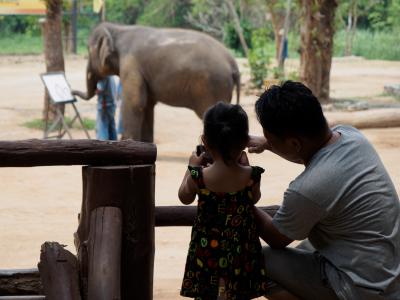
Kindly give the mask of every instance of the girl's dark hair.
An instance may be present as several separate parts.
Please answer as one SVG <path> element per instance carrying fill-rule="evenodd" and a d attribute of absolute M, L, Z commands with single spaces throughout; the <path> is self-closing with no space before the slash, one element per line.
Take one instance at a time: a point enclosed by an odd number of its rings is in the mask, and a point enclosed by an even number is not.
<path fill-rule="evenodd" d="M 204 137 L 208 146 L 219 153 L 222 157 L 225 163 L 228 164 L 235 159 L 234 155 L 236 155 L 245 148 L 249 138 L 248 132 L 249 132 L 248 118 L 246 113 L 240 105 L 236 105 L 225 103 L 220 101 L 205 112 L 203 120 L 204 120 Z"/>
<path fill-rule="evenodd" d="M 279 86 L 275 85 L 271 87 L 262 94 L 255 104 L 255 108 L 258 119 L 264 129 L 273 134 L 279 137 L 284 138 L 291 135 L 297 135 L 312 138 L 318 138 L 322 136 L 328 127 L 327 122 L 323 114 L 321 106 L 319 102 L 310 89 L 300 82 L 286 81 Z"/>

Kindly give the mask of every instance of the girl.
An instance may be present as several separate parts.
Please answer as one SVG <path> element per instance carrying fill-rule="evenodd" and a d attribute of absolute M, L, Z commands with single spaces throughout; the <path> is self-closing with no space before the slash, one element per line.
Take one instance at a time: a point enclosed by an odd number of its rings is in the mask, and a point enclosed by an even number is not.
<path fill-rule="evenodd" d="M 197 216 L 193 225 L 192 232 L 181 291 L 181 295 L 199 300 L 213 300 L 217 299 L 236 300 L 243 300 L 255 298 L 265 294 L 266 281 L 263 257 L 261 251 L 261 246 L 256 229 L 252 206 L 260 199 L 260 180 L 263 168 L 249 166 L 244 150 L 249 139 L 248 132 L 248 118 L 241 106 L 218 102 L 204 114 L 204 130 L 202 138 L 205 148 L 212 159 L 211 164 L 204 165 L 206 153 L 197 156 L 194 152 L 189 160 L 189 165 L 179 190 L 179 198 L 183 204 L 191 204 L 198 194 Z"/>

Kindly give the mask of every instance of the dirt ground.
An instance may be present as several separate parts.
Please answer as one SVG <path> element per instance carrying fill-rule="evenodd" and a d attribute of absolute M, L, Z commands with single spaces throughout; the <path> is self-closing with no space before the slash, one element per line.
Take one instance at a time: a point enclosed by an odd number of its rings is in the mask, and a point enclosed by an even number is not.
<path fill-rule="evenodd" d="M 64 167 L 0 168 L 0 268 L 29 268 L 37 265 L 41 244 L 45 241 L 57 241 L 66 245 L 70 251 L 75 252 L 73 244 L 73 233 L 77 226 L 77 215 L 80 209 L 81 199 L 81 167 L 77 166 Z M 43 94 L 44 88 L 39 76 L 45 69 L 42 57 L 26 56 L 22 57 L 0 57 L 0 89 L 1 93 L 0 110 L 0 140 L 16 140 L 42 137 L 43 132 L 21 126 L 24 122 L 40 117 L 43 104 Z M 201 122 L 191 110 L 158 104 L 155 113 L 155 140 L 158 150 L 156 185 L 156 205 L 178 205 L 177 190 L 186 167 L 188 156 L 198 142 L 201 131 Z M 394 103 L 393 99 L 383 96 L 383 85 L 400 83 L 400 62 L 366 61 L 360 58 L 343 58 L 333 60 L 331 87 L 331 93 L 334 98 L 353 98 L 385 103 Z M 154 279 L 154 300 L 179 299 L 179 291 L 190 233 L 190 228 L 172 228 L 156 228 L 156 251 Z M 289 183 L 293 179 L 303 170 L 302 166 L 292 164 L 271 153 L 265 153 L 261 155 L 250 155 L 251 164 L 263 166 L 266 170 L 262 180 L 262 197 L 258 205 L 279 204 L 285 189 Z M 362 131 L 376 148 L 391 176 L 398 191 L 400 192 L 400 128 L 372 129 Z M 85 68 L 86 62 L 83 57 L 67 57 L 66 62 L 66 77 L 74 89 L 84 89 Z M 261 134 L 261 129 L 256 120 L 253 107 L 257 95 L 246 96 L 242 94 L 241 102 L 249 115 L 251 132 L 255 134 Z M 96 99 L 88 102 L 78 101 L 78 108 L 84 117 L 95 118 Z M 73 134 L 74 138 L 84 138 L 83 132 L 74 129 Z M 241 60 L 244 81 L 248 78 L 248 71 Z M 298 61 L 288 61 L 288 67 L 296 68 Z"/>

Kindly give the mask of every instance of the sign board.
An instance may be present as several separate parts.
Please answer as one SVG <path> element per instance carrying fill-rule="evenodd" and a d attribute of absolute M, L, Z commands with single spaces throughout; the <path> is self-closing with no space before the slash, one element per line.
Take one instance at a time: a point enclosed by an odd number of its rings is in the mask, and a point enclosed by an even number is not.
<path fill-rule="evenodd" d="M 45 0 L 0 0 L 0 15 L 45 15 L 46 11 Z"/>
<path fill-rule="evenodd" d="M 41 74 L 42 80 L 50 96 L 54 103 L 60 103 L 75 102 L 76 100 L 72 94 L 71 89 L 67 81 L 63 72 L 54 72 L 52 73 L 47 73 Z"/>

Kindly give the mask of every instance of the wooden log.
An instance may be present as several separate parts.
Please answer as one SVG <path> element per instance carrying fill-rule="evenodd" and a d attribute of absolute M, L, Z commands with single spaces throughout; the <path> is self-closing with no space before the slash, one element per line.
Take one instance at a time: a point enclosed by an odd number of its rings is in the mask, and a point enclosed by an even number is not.
<path fill-rule="evenodd" d="M 40 261 L 38 265 L 43 286 L 44 293 L 47 299 L 52 300 L 81 300 L 80 293 L 77 260 L 75 256 L 64 248 L 64 246 L 56 242 L 45 242 L 41 247 Z"/>
<path fill-rule="evenodd" d="M 85 250 L 89 236 L 90 222 L 90 212 L 99 207 L 110 206 L 120 208 L 123 216 L 122 231 L 121 272 L 121 299 L 136 299 L 147 300 L 152 299 L 153 285 L 154 245 L 154 181 L 155 169 L 154 165 L 139 165 L 135 166 L 93 167 L 85 167 L 82 174 L 85 199 L 83 200 L 78 229 L 75 235 L 75 244 L 77 248 L 79 263 L 85 269 Z M 85 300 L 86 291 L 82 291 Z M 81 274 L 85 274 L 85 270 L 81 270 Z M 83 281 L 82 286 L 86 286 Z"/>
<path fill-rule="evenodd" d="M 0 296 L 0 300 L 45 300 L 46 298 L 45 296 L 41 295 L 33 296 L 32 294 L 31 296 L 27 295 L 28 296 Z"/>
<path fill-rule="evenodd" d="M 182 206 L 159 206 L 155 207 L 155 226 L 161 226 L 159 227 L 168 226 L 192 226 L 197 212 L 197 206 L 186 206 L 180 205 Z M 273 217 L 276 212 L 279 208 L 278 204 L 277 205 L 270 206 L 258 207 Z"/>
<path fill-rule="evenodd" d="M 157 152 L 155 144 L 139 142 L 131 140 L 117 141 L 77 140 L 34 140 L 14 141 L 0 141 L 0 167 L 24 167 L 41 166 L 64 165 L 121 165 L 152 164 L 155 162 Z"/>
<path fill-rule="evenodd" d="M 41 295 L 36 295 L 38 296 L 30 295 L 32 296 L 26 295 L 28 296 L 0 296 L 0 300 L 45 300 L 46 298 L 45 296 Z"/>
<path fill-rule="evenodd" d="M 39 295 L 43 293 L 42 286 L 40 281 L 40 277 L 37 267 L 32 269 L 26 269 L 4 270 L 0 270 L 0 295 L 4 296 L 9 295 Z"/>
<path fill-rule="evenodd" d="M 122 223 L 122 214 L 120 209 L 116 207 L 101 207 L 91 211 L 90 226 L 90 230 L 88 242 L 88 300 L 121 300 L 121 294 L 120 289 L 121 287 L 120 277 L 121 271 L 121 245 Z"/>
<path fill-rule="evenodd" d="M 400 109 L 390 108 L 386 109 L 374 109 L 361 111 L 351 112 L 329 112 L 325 113 L 328 120 L 329 125 L 334 126 L 340 124 L 346 125 L 350 125 L 359 129 L 374 128 L 400 127 Z"/>

